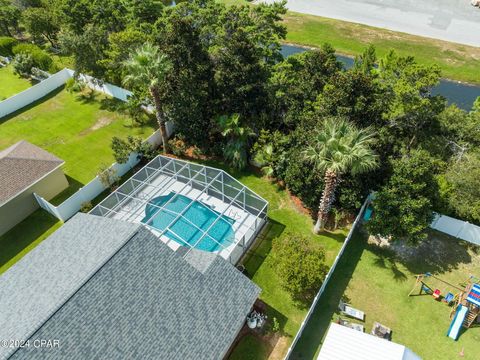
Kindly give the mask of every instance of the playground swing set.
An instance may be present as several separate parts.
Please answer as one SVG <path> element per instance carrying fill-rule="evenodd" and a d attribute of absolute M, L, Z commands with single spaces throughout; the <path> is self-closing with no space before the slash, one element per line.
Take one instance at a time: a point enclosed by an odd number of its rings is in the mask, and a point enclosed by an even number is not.
<path fill-rule="evenodd" d="M 427 273 L 415 275 L 416 281 L 414 286 L 408 296 L 412 296 L 416 288 L 420 285 L 419 293 L 417 295 L 427 294 L 432 295 L 435 300 L 444 302 L 448 305 L 453 305 L 450 315 L 451 323 L 447 333 L 450 338 L 457 340 L 462 327 L 466 328 L 470 328 L 480 314 L 480 278 L 471 275 L 464 288 L 456 286 L 428 272 Z M 437 288 L 435 290 L 425 282 L 429 278 L 437 280 L 458 291 L 456 294 L 449 292 L 443 297 L 441 290 Z"/>

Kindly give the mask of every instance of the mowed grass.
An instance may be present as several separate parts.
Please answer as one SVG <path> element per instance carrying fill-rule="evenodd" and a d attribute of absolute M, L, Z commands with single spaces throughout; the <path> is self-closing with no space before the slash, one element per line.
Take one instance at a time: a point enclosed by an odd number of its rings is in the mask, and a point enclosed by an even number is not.
<path fill-rule="evenodd" d="M 314 244 L 324 248 L 328 265 L 332 264 L 349 230 L 343 229 L 332 232 L 327 232 L 321 235 L 316 235 L 312 232 L 313 221 L 309 215 L 299 209 L 286 190 L 254 171 L 250 170 L 239 172 L 229 168 L 217 161 L 206 161 L 208 165 L 226 170 L 241 182 L 269 202 L 268 216 L 269 221 L 257 240 L 250 249 L 242 262 L 245 266 L 247 275 L 263 289 L 260 298 L 268 305 L 267 314 L 271 320 L 276 317 L 280 325 L 280 336 L 277 347 L 271 344 L 266 347 L 258 337 L 247 337 L 242 340 L 232 355 L 233 358 L 241 355 L 241 349 L 248 347 L 245 343 L 257 342 L 258 344 L 251 349 L 247 358 L 252 359 L 265 359 L 265 353 L 271 358 L 283 358 L 289 346 L 305 317 L 308 310 L 309 304 L 299 304 L 293 301 L 290 296 L 280 285 L 280 280 L 275 270 L 271 254 L 272 242 L 274 238 L 294 233 L 304 235 Z"/>
<path fill-rule="evenodd" d="M 414 274 L 430 272 L 455 286 L 462 287 L 471 274 L 479 276 L 480 270 L 480 262 L 479 249 L 436 232 L 431 232 L 432 245 L 421 247 L 403 260 L 389 250 L 380 249 L 375 245 L 368 245 L 365 234 L 357 233 L 348 246 L 329 284 L 293 353 L 292 359 L 311 359 L 317 356 L 323 339 L 330 323 L 339 317 L 346 318 L 338 313 L 338 303 L 341 298 L 366 313 L 365 331 L 370 332 L 375 320 L 393 329 L 393 341 L 405 345 L 425 359 L 458 359 L 463 348 L 463 359 L 478 360 L 478 346 L 480 339 L 480 327 L 464 330 L 456 342 L 446 336 L 450 323 L 450 314 L 451 308 L 444 303 L 436 301 L 429 295 L 408 296 L 415 283 Z M 434 279 L 430 279 L 425 282 L 434 289 L 440 289 L 444 296 L 449 292 L 456 293 L 456 289 Z M 416 288 L 415 295 L 420 288 Z"/>
<path fill-rule="evenodd" d="M 141 127 L 132 127 L 131 119 L 117 111 L 119 102 L 96 93 L 70 93 L 64 90 L 60 90 L 10 116 L 0 119 L 0 150 L 23 139 L 33 143 L 65 160 L 64 171 L 71 186 L 52 201 L 56 204 L 60 203 L 95 176 L 101 164 L 110 165 L 114 160 L 110 146 L 112 136 L 125 137 L 130 134 L 147 137 L 154 131 L 154 124 L 149 123 Z M 37 211 L 0 237 L 0 273 L 5 271 L 58 228 L 62 223 L 42 209 Z"/>
<path fill-rule="evenodd" d="M 114 161 L 110 145 L 113 136 L 125 137 L 130 134 L 147 138 L 154 130 L 154 124 L 150 123 L 140 127 L 132 127 L 132 121 L 117 110 L 121 102 L 87 90 L 83 93 L 71 93 L 65 90 L 58 90 L 41 100 L 8 117 L 0 119 L 0 149 L 4 149 L 20 140 L 26 140 L 54 154 L 65 161 L 64 171 L 71 186 L 61 196 L 55 199 L 54 203 L 59 203 L 92 179 L 97 173 L 102 164 L 111 165 Z"/>
<path fill-rule="evenodd" d="M 283 18 L 288 31 L 286 41 L 289 43 L 313 47 L 319 47 L 325 43 L 329 43 L 341 54 L 354 56 L 361 54 L 368 45 L 374 45 L 378 56 L 382 57 L 392 50 L 403 56 L 414 56 L 418 63 L 428 65 L 438 64 L 442 71 L 442 77 L 460 81 L 480 84 L 480 48 L 393 31 L 350 22 L 293 12 L 289 11 Z M 244 0 L 217 0 L 229 5 L 251 4 Z"/>
<path fill-rule="evenodd" d="M 4 67 L 0 67 L 0 101 L 12 96 L 28 88 L 32 85 L 30 81 L 26 79 L 22 78 L 17 75 L 13 73 L 13 69 L 11 65 Z"/>
<path fill-rule="evenodd" d="M 61 222 L 53 216 L 43 210 L 39 209 L 32 214 L 9 231 L 0 237 L 0 275 L 4 272 L 20 259 L 27 253 L 34 248 L 57 229 L 61 226 Z"/>

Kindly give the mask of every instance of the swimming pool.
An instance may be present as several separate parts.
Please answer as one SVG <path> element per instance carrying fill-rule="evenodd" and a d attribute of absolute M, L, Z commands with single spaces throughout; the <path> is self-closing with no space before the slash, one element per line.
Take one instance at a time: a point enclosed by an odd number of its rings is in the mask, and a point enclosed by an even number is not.
<path fill-rule="evenodd" d="M 192 223 L 205 232 L 212 225 L 220 214 L 212 209 L 207 205 L 199 201 L 191 199 L 183 195 L 171 192 L 167 195 L 161 196 L 151 199 L 145 209 L 146 216 L 142 219 L 142 223 L 147 223 L 158 230 L 163 231 L 169 226 L 167 231 L 163 234 L 181 245 L 186 246 L 185 242 L 198 249 L 212 252 L 220 250 L 221 246 L 218 243 L 226 247 L 234 242 L 234 232 L 232 226 L 235 220 L 223 215 L 220 218 L 210 229 L 205 237 L 197 244 L 196 243 L 204 233 L 191 224 Z M 188 208 L 176 222 L 170 226 L 169 225 L 187 206 Z M 165 209 L 160 210 L 156 207 L 162 207 L 166 204 Z"/>

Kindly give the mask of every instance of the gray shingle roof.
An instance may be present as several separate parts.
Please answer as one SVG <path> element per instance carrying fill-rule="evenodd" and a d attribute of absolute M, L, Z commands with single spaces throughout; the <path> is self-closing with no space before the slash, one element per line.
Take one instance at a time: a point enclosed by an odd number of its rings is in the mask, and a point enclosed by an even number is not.
<path fill-rule="evenodd" d="M 217 359 L 222 358 L 235 338 L 260 291 L 260 289 L 221 257 L 206 253 L 207 261 L 201 261 L 201 251 L 185 258 L 173 251 L 140 224 L 137 234 L 129 240 L 62 306 L 30 338 L 31 342 L 37 339 L 59 339 L 61 348 L 50 349 L 20 348 L 13 354 L 12 359 L 121 359 L 125 358 L 142 359 Z"/>
<path fill-rule="evenodd" d="M 0 340 L 6 339 L 23 340 L 29 337 L 85 282 L 131 237 L 138 231 L 138 224 L 127 223 L 116 220 L 91 216 L 84 214 L 78 214 L 26 255 L 0 277 Z M 12 349 L 0 347 L 0 359 L 4 359 L 11 353 Z"/>
<path fill-rule="evenodd" d="M 0 152 L 0 204 L 4 203 L 17 194 L 27 188 L 46 175 L 64 163 L 64 161 L 44 150 L 26 141 L 21 141 Z"/>

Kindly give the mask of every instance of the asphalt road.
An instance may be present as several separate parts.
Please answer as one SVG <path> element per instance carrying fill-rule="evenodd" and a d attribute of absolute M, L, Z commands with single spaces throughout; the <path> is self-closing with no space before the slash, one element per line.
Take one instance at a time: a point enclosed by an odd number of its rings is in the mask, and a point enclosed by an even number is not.
<path fill-rule="evenodd" d="M 292 11 L 359 23 L 422 36 L 468 45 L 480 47 L 480 8 L 474 7 L 470 4 L 470 0 L 288 0 L 287 7 Z M 268 3 L 276 0 L 262 0 Z"/>

